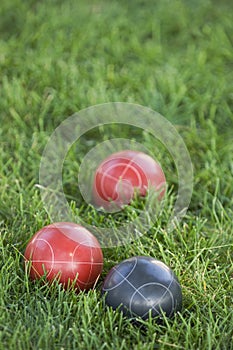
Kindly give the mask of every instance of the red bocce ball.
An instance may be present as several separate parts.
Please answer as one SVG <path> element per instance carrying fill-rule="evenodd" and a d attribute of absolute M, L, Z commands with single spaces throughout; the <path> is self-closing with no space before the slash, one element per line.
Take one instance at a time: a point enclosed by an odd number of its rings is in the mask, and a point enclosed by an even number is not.
<path fill-rule="evenodd" d="M 99 207 L 103 207 L 104 209 L 119 208 L 126 204 L 129 204 L 133 197 L 136 191 L 142 196 L 146 195 L 149 188 L 151 188 L 158 193 L 158 199 L 162 199 L 165 193 L 166 179 L 161 167 L 155 160 L 145 153 L 131 150 L 127 150 L 115 153 L 106 158 L 98 167 L 95 173 L 93 188 L 93 200 L 95 205 Z"/>
<path fill-rule="evenodd" d="M 30 278 L 37 279 L 43 276 L 49 281 L 56 279 L 66 287 L 74 283 L 74 287 L 80 290 L 88 290 L 94 285 L 102 272 L 103 264 L 103 256 L 101 248 L 96 238 L 86 229 L 78 224 L 66 222 L 60 222 L 46 226 L 36 233 L 29 242 L 25 251 L 25 262 L 29 264 L 30 270 Z"/>

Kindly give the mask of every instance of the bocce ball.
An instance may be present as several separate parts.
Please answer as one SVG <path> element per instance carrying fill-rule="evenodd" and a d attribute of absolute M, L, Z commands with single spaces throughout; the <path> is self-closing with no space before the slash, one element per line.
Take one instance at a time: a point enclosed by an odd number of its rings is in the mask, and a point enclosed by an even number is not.
<path fill-rule="evenodd" d="M 147 193 L 149 188 L 153 188 L 158 195 L 159 200 L 164 196 L 166 181 L 165 176 L 161 167 L 155 160 L 145 153 L 131 150 L 125 150 L 113 154 L 106 158 L 98 167 L 94 175 L 93 192 L 93 201 L 96 206 L 106 209 L 116 208 L 120 208 L 124 205 L 129 204 L 133 198 L 136 192 L 141 196 L 145 196 Z"/>
<path fill-rule="evenodd" d="M 152 317 L 160 316 L 164 313 L 167 317 L 171 318 L 175 312 L 180 311 L 182 307 L 182 294 L 181 287 L 176 276 L 172 270 L 162 262 L 151 257 L 137 256 L 139 257 L 133 257 L 123 261 L 111 269 L 104 280 L 102 288 L 102 292 L 105 296 L 105 303 L 113 308 L 114 310 L 118 308 L 126 316 L 133 319 L 139 317 L 145 320 L 149 317 L 149 311 Z"/>
<path fill-rule="evenodd" d="M 69 222 L 54 223 L 44 227 L 35 234 L 29 242 L 25 251 L 25 261 L 28 265 L 30 269 L 30 278 L 37 279 L 45 275 L 46 281 L 52 281 L 56 279 L 67 288 L 73 283 L 75 288 L 82 290 L 88 290 L 93 286 L 102 272 L 103 264 L 103 256 L 101 248 L 96 238 L 85 228 L 77 224 Z"/>

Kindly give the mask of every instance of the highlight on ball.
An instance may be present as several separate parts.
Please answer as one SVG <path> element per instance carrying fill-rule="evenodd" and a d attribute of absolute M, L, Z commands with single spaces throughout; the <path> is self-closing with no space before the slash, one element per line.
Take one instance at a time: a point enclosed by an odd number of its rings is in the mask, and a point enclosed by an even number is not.
<path fill-rule="evenodd" d="M 181 287 L 177 278 L 173 271 L 166 265 L 162 262 L 154 258 L 146 256 L 137 256 L 124 260 L 110 270 L 105 279 L 102 288 L 102 292 L 105 297 L 105 303 L 114 309 L 119 309 L 127 317 L 133 319 L 138 317 L 144 320 L 148 319 L 150 313 L 153 318 L 160 317 L 164 314 L 169 318 L 172 318 L 176 312 L 181 311 L 182 307 L 182 294 Z"/>
<path fill-rule="evenodd" d="M 77 224 L 70 222 L 57 222 L 44 227 L 40 230 L 32 237 L 27 246 L 25 252 L 25 264 L 29 266 L 29 273 L 32 280 L 39 279 L 44 276 L 47 281 L 51 282 L 56 280 L 66 288 L 72 285 L 78 290 L 87 290 L 94 286 L 102 272 L 103 264 L 103 254 L 99 243 L 95 237 L 85 228 Z"/>
<path fill-rule="evenodd" d="M 114 209 L 121 208 L 125 205 L 129 204 L 136 194 L 145 197 L 149 189 L 154 191 L 156 193 L 158 200 L 161 200 L 165 193 L 166 189 L 166 179 L 163 171 L 160 165 L 151 157 L 143 152 L 128 150 L 124 150 L 112 154 L 102 161 L 97 168 L 94 177 L 93 190 L 93 201 L 95 206 L 100 207 L 108 211 Z"/>

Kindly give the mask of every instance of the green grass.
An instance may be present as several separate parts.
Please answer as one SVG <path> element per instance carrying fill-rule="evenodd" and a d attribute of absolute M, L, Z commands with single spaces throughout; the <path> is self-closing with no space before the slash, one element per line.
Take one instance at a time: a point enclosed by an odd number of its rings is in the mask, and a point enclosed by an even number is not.
<path fill-rule="evenodd" d="M 2 0 L 0 7 L 0 131 L 1 145 L 0 170 L 0 349 L 66 349 L 102 349 L 146 349 L 233 349 L 233 225 L 233 144 L 232 140 L 233 120 L 232 64 L 233 60 L 233 7 L 229 1 L 188 0 L 140 1 L 38 1 Z M 115 248 L 104 249 L 105 264 L 103 274 L 95 290 L 77 294 L 73 290 L 65 291 L 55 283 L 51 286 L 31 282 L 24 270 L 22 255 L 29 239 L 34 233 L 50 221 L 41 200 L 39 189 L 35 186 L 39 181 L 39 166 L 43 150 L 53 130 L 68 116 L 91 105 L 114 101 L 131 102 L 152 108 L 163 115 L 174 124 L 187 145 L 194 168 L 194 189 L 190 207 L 185 217 L 171 234 L 165 228 L 170 216 L 176 193 L 177 179 L 171 157 L 165 152 L 161 159 L 168 181 L 170 192 L 161 215 L 150 230 L 132 244 Z M 155 320 L 141 321 L 143 328 L 136 327 L 119 312 L 104 307 L 100 292 L 101 284 L 109 269 L 118 262 L 133 255 L 150 255 L 162 260 L 174 270 L 182 285 L 184 301 L 183 311 L 172 320 L 165 319 L 164 325 L 157 325 Z M 81 160 L 93 146 L 111 137 L 132 138 L 145 145 L 152 154 L 159 157 L 155 140 L 149 135 L 130 128 L 113 126 L 94 130 L 83 136 L 80 142 L 72 147 L 64 164 L 64 189 L 74 211 L 88 224 L 115 226 L 133 218 L 144 203 L 136 199 L 133 208 L 123 213 L 105 217 L 83 202 L 77 190 L 77 174 Z"/>

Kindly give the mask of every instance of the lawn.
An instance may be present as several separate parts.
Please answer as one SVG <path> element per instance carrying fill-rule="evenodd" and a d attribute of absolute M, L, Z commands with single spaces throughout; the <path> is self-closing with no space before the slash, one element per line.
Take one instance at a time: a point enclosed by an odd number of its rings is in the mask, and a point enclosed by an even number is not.
<path fill-rule="evenodd" d="M 233 66 L 233 6 L 230 1 L 201 0 L 115 1 L 84 1 L 58 0 L 38 1 L 2 0 L 0 6 L 0 135 L 1 139 L 0 174 L 0 349 L 102 350 L 199 349 L 233 349 L 233 118 L 232 112 L 233 102 L 232 76 Z M 108 102 L 124 102 L 141 105 L 159 113 L 172 123 L 187 147 L 193 166 L 192 197 L 188 210 L 172 231 L 167 229 L 177 195 L 179 180 L 175 162 L 170 153 L 148 131 L 122 124 L 114 124 L 95 127 L 83 135 L 70 148 L 63 165 L 63 189 L 71 210 L 81 223 L 104 228 L 115 228 L 136 218 L 139 211 L 145 210 L 145 200 L 136 198 L 132 206 L 119 213 L 103 214 L 85 202 L 78 189 L 78 173 L 85 155 L 100 143 L 113 138 L 121 138 L 140 143 L 162 164 L 167 179 L 168 191 L 161 214 L 149 227 L 140 227 L 142 235 L 122 245 L 104 247 L 104 271 L 94 290 L 77 293 L 73 289 L 66 291 L 58 284 L 50 285 L 31 281 L 24 269 L 23 254 L 30 237 L 41 228 L 52 221 L 41 198 L 39 172 L 43 151 L 53 132 L 66 118 L 88 107 Z M 103 280 L 110 268 L 122 260 L 137 255 L 149 255 L 161 260 L 171 267 L 178 277 L 183 290 L 183 310 L 172 319 L 165 318 L 161 325 L 151 318 L 136 325 L 122 316 L 121 312 L 105 307 L 100 291 Z"/>

